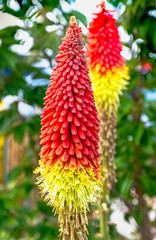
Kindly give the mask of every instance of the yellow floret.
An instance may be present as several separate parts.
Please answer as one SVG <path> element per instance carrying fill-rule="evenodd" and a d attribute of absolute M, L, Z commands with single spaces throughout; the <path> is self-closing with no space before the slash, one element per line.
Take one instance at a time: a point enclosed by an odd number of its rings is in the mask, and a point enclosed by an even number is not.
<path fill-rule="evenodd" d="M 92 83 L 95 98 L 97 105 L 98 108 L 103 106 L 104 110 L 109 111 L 110 114 L 114 109 L 117 110 L 119 103 L 119 96 L 122 95 L 122 90 L 126 89 L 126 87 L 130 78 L 129 75 L 129 71 L 128 67 L 124 66 L 120 68 L 114 68 L 104 73 L 100 73 L 99 74 L 98 69 L 100 69 L 100 65 L 98 63 L 93 71 L 90 68 L 90 76 Z"/>
<path fill-rule="evenodd" d="M 35 170 L 35 174 L 40 173 L 40 175 L 37 179 L 37 184 L 41 190 L 42 195 L 44 196 L 44 200 L 53 208 L 55 212 L 59 214 L 59 222 L 62 223 L 64 217 L 69 217 L 75 218 L 74 214 L 78 214 L 84 217 L 84 226 L 87 221 L 86 214 L 88 207 L 88 203 L 94 203 L 100 190 L 101 185 L 101 181 L 96 179 L 94 172 L 90 169 L 82 169 L 76 170 L 75 168 L 65 169 L 61 166 L 57 164 L 53 166 L 46 165 L 43 166 L 40 160 L 40 166 Z M 64 231 L 63 226 L 61 226 L 61 232 Z"/>

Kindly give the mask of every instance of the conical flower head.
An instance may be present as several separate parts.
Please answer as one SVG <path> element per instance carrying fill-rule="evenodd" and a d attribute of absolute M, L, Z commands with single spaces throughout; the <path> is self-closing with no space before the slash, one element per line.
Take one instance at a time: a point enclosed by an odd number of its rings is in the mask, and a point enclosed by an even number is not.
<path fill-rule="evenodd" d="M 36 171 L 40 173 L 40 177 L 38 178 L 38 182 L 43 194 L 46 194 L 45 198 L 48 202 L 59 214 L 59 218 L 62 234 L 67 234 L 71 215 L 74 222 L 74 227 L 78 229 L 82 227 L 82 232 L 85 233 L 86 211 L 88 208 L 88 203 L 94 201 L 99 187 L 99 158 L 98 147 L 99 138 L 98 134 L 99 130 L 99 122 L 95 105 L 86 63 L 84 56 L 83 44 L 81 34 L 81 29 L 76 22 L 74 18 L 71 18 L 71 24 L 67 31 L 66 36 L 62 41 L 62 45 L 59 47 L 60 51 L 56 58 L 57 65 L 52 73 L 51 80 L 46 94 L 42 116 L 41 153 L 41 158 L 39 166 Z"/>
<path fill-rule="evenodd" d="M 119 68 L 125 65 L 125 61 L 123 57 L 121 56 L 122 46 L 120 42 L 120 39 L 117 26 L 116 25 L 115 20 L 110 12 L 111 11 L 106 10 L 104 2 L 103 2 L 98 6 L 101 6 L 101 9 L 99 13 L 94 13 L 95 18 L 94 16 L 88 27 L 89 32 L 87 36 L 88 40 L 88 43 L 86 47 L 87 49 L 87 56 L 89 57 L 89 61 L 88 63 L 91 69 L 95 68 L 97 64 L 100 66 L 98 70 L 101 72 L 104 72 L 110 70 L 115 67 Z"/>
<path fill-rule="evenodd" d="M 67 168 L 74 167 L 79 168 L 83 167 L 88 168 L 93 168 L 96 173 L 99 168 L 98 161 L 98 143 L 99 139 L 98 135 L 99 127 L 99 121 L 97 117 L 97 113 L 91 88 L 91 84 L 88 73 L 88 69 L 86 65 L 86 60 L 84 57 L 84 53 L 80 26 L 78 28 L 77 23 L 71 25 L 67 32 L 66 37 L 63 42 L 60 48 L 59 46 L 60 52 L 57 57 L 57 65 L 52 73 L 51 82 L 47 91 L 44 104 L 45 106 L 42 112 L 42 129 L 41 142 L 42 148 L 41 153 L 41 157 L 47 164 L 47 162 L 51 165 L 58 163 Z"/>
<path fill-rule="evenodd" d="M 110 12 L 111 11 L 106 10 L 104 2 L 97 6 L 101 8 L 99 12 L 95 14 L 92 20 L 89 25 L 88 30 L 87 38 L 88 42 L 86 46 L 87 51 L 86 55 L 88 58 L 88 64 L 90 71 L 90 75 L 93 85 L 94 95 L 99 106 L 101 105 L 106 109 L 108 109 L 108 104 L 110 113 L 114 107 L 117 109 L 119 102 L 119 97 L 122 93 L 122 90 L 126 88 L 127 82 L 129 78 L 128 69 L 125 65 L 125 60 L 121 55 L 122 47 L 119 36 L 118 29 L 115 23 L 115 20 Z"/>

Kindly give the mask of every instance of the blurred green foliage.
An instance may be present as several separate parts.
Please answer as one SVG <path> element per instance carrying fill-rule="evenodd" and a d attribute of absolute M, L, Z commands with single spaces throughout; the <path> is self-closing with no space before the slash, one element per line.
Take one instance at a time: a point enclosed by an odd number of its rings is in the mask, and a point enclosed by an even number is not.
<path fill-rule="evenodd" d="M 121 98 L 121 102 L 119 110 L 117 132 L 117 149 L 116 159 L 117 175 L 118 181 L 112 193 L 112 202 L 115 196 L 116 197 L 121 199 L 127 208 L 125 216 L 126 221 L 129 222 L 132 217 L 135 219 L 136 225 L 136 232 L 133 239 L 150 239 L 150 240 L 154 239 L 154 234 L 152 237 L 152 231 L 156 226 L 155 219 L 149 219 L 149 213 L 152 208 L 152 200 L 156 195 L 155 187 L 156 177 L 156 122 L 156 100 L 150 98 L 148 93 L 152 93 L 156 92 L 156 53 L 156 19 L 154 13 L 154 1 L 147 1 L 136 0 L 138 1 L 125 1 L 122 1 L 126 6 L 124 13 L 118 18 L 118 25 L 122 25 L 127 33 L 130 35 L 130 39 L 125 45 L 130 51 L 132 57 L 127 64 L 129 66 L 131 79 L 128 89 Z M 117 1 L 110 0 L 111 3 L 121 9 L 123 5 L 121 1 L 115 0 Z M 116 239 L 115 235 L 111 239 Z"/>
<path fill-rule="evenodd" d="M 10 7 L 9 1 L 3 0 L 1 5 L 2 11 L 23 20 L 22 26 L 18 26 L 6 27 L 0 30 L 0 100 L 9 95 L 15 95 L 20 97 L 7 110 L 0 112 L 0 135 L 4 134 L 6 136 L 13 132 L 16 140 L 20 143 L 26 133 L 29 138 L 29 145 L 26 153 L 21 161 L 21 164 L 10 173 L 4 186 L 0 186 L 0 240 L 31 239 L 44 240 L 57 239 L 59 231 L 58 230 L 57 218 L 52 214 L 51 210 L 38 196 L 34 181 L 33 170 L 37 163 L 39 150 L 40 120 L 39 114 L 32 116 L 26 116 L 19 113 L 19 102 L 29 104 L 35 108 L 42 108 L 43 100 L 50 76 L 46 71 L 44 67 L 37 67 L 37 64 L 44 60 L 48 65 L 52 69 L 55 64 L 54 60 L 71 15 L 75 15 L 86 27 L 87 21 L 84 15 L 76 11 L 65 11 L 63 7 L 65 3 L 71 3 L 72 1 L 63 1 L 55 0 L 25 1 L 17 0 L 18 10 Z M 121 103 L 118 118 L 118 130 L 116 162 L 118 182 L 112 191 L 111 198 L 112 203 L 117 199 L 121 200 L 127 208 L 125 215 L 125 219 L 128 223 L 131 217 L 135 218 L 136 225 L 136 229 L 133 240 L 152 240 L 152 230 L 155 225 L 154 221 L 150 220 L 148 214 L 152 207 L 151 203 L 152 199 L 156 194 L 155 188 L 156 176 L 156 156 L 155 152 L 156 146 L 156 101 L 148 99 L 147 94 L 156 87 L 156 69 L 154 63 L 155 57 L 154 52 L 156 49 L 156 28 L 154 28 L 156 20 L 153 15 L 154 1 L 142 0 L 125 1 L 111 0 L 109 2 L 116 6 L 119 11 L 121 7 L 125 6 L 125 10 L 118 20 L 118 25 L 122 25 L 127 33 L 130 35 L 129 41 L 124 44 L 132 57 L 127 64 L 130 69 L 131 80 L 128 89 L 121 98 Z M 89 216 L 89 224 L 88 228 L 90 233 L 89 240 L 96 240 L 95 236 L 99 231 L 99 222 L 93 207 Z M 21 30 L 25 33 L 33 40 L 27 55 L 13 51 L 13 45 L 21 46 L 25 43 L 23 39 L 18 39 Z M 116 231 L 115 226 L 110 225 L 110 238 L 114 240 L 121 240 L 126 238 Z M 47 31 L 48 26 L 54 27 L 51 31 Z M 52 13 L 53 17 L 50 19 L 48 13 Z M 150 63 L 151 69 L 147 67 L 146 63 Z"/>

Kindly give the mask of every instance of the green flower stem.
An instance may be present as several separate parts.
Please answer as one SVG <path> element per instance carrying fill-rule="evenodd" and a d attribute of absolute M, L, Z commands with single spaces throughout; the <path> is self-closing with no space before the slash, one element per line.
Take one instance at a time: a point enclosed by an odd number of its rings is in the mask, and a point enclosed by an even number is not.
<path fill-rule="evenodd" d="M 104 204 L 106 204 L 107 203 L 105 191 L 107 187 L 105 184 L 104 189 L 104 191 L 102 195 L 102 198 L 100 204 L 100 228 L 101 240 L 109 240 L 109 236 L 108 221 L 108 216 L 107 216 L 108 214 L 106 210 L 104 210 L 103 205 Z"/>

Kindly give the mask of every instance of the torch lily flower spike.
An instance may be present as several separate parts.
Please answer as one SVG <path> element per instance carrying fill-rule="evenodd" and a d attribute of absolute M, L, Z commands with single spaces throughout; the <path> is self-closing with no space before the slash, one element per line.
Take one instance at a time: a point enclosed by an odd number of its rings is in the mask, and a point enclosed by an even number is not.
<path fill-rule="evenodd" d="M 113 159 L 114 161 L 115 149 L 116 127 L 116 116 L 119 104 L 119 98 L 128 83 L 129 77 L 129 73 L 128 69 L 125 65 L 125 59 L 121 55 L 122 47 L 119 36 L 118 29 L 115 23 L 115 20 L 110 12 L 110 11 L 106 10 L 104 1 L 97 7 L 101 7 L 99 13 L 95 13 L 89 25 L 87 37 L 88 41 L 86 48 L 87 50 L 86 55 L 88 58 L 88 65 L 90 73 L 90 77 L 93 85 L 93 89 L 96 103 L 98 109 L 100 113 L 101 131 L 101 155 L 108 161 L 103 168 L 103 172 L 108 181 L 108 188 L 115 179 L 115 173 Z"/>
<path fill-rule="evenodd" d="M 68 235 L 73 240 L 75 235 L 80 236 L 85 236 L 87 232 L 86 226 L 87 222 L 86 214 L 88 209 L 88 204 L 96 201 L 96 196 L 100 189 L 100 185 L 101 181 L 99 175 L 99 155 L 98 151 L 99 145 L 99 120 L 97 116 L 97 110 L 95 106 L 86 60 L 84 54 L 81 30 L 76 21 L 75 17 L 71 17 L 70 25 L 67 30 L 65 38 L 62 39 L 62 44 L 59 48 L 60 51 L 56 58 L 57 64 L 52 73 L 51 77 L 51 81 L 47 90 L 42 114 L 41 144 L 42 146 L 40 154 L 41 159 L 35 173 L 41 174 L 37 179 L 37 183 L 45 200 L 54 210 L 59 216 L 60 231 L 63 239 L 68 239 Z"/>

